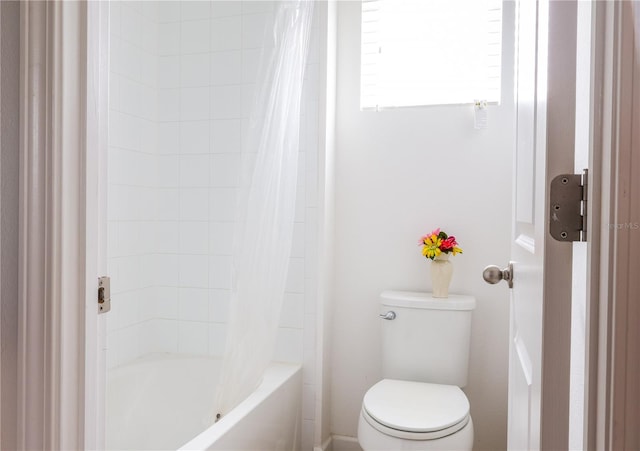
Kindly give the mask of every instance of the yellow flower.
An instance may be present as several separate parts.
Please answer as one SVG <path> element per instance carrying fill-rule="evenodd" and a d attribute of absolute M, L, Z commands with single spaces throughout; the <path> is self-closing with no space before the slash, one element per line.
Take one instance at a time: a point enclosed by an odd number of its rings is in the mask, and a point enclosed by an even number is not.
<path fill-rule="evenodd" d="M 440 246 L 443 241 L 437 235 L 433 234 L 424 238 L 424 244 L 422 252 L 423 256 L 432 259 L 441 254 Z"/>
<path fill-rule="evenodd" d="M 461 248 L 458 247 L 454 247 L 452 250 L 454 256 L 458 254 L 458 253 L 462 253 L 463 252 Z"/>

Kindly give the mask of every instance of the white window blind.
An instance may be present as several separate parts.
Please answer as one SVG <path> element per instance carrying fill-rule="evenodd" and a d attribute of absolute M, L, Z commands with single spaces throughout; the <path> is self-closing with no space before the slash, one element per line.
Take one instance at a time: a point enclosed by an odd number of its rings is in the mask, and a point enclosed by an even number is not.
<path fill-rule="evenodd" d="M 469 104 L 477 100 L 500 102 L 502 2 L 497 0 L 362 0 L 361 83 L 361 109 L 426 105 L 457 104 Z"/>

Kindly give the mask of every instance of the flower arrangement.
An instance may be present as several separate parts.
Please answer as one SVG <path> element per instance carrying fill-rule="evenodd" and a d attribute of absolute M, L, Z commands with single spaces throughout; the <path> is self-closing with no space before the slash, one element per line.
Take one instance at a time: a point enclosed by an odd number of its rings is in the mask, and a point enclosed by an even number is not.
<path fill-rule="evenodd" d="M 443 253 L 446 254 L 452 253 L 454 256 L 462 252 L 454 236 L 450 236 L 439 228 L 420 238 L 420 244 L 422 247 L 422 255 L 429 259 L 433 260 Z"/>

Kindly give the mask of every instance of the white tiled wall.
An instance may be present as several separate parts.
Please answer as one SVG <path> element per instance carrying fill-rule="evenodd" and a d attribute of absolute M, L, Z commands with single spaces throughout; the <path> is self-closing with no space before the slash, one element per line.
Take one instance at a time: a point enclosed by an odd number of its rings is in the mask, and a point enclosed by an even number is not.
<path fill-rule="evenodd" d="M 109 180 L 108 236 L 109 272 L 112 278 L 112 290 L 113 308 L 108 318 L 108 365 L 113 366 L 137 357 L 149 345 L 143 332 L 156 313 L 147 308 L 157 300 L 158 264 L 156 244 L 157 199 L 156 190 L 158 167 L 157 153 L 158 141 L 157 114 L 157 57 L 156 53 L 157 19 L 156 7 L 148 3 L 112 2 L 111 9 L 110 93 Z"/>
<path fill-rule="evenodd" d="M 271 36 L 263 31 L 273 23 L 274 2 L 205 1 L 163 2 L 111 2 L 111 47 L 109 191 L 109 269 L 113 282 L 113 307 L 108 319 L 108 366 L 122 364 L 148 352 L 173 352 L 221 355 L 224 348 L 230 284 L 230 260 L 240 168 L 240 151 L 245 145 L 262 45 L 272 45 Z M 277 343 L 275 359 L 304 362 L 303 442 L 305 449 L 312 449 L 315 387 L 315 323 L 318 121 L 318 26 L 314 25 L 311 51 L 307 67 L 302 108 L 298 197 L 290 269 Z"/>

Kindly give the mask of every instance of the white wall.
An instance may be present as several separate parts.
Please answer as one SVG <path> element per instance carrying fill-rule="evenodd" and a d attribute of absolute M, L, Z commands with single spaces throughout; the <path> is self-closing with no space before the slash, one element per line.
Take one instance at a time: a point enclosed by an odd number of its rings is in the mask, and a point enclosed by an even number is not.
<path fill-rule="evenodd" d="M 261 47 L 271 44 L 264 32 L 273 22 L 275 2 L 203 1 L 176 2 L 111 2 L 111 45 L 109 185 L 109 272 L 113 279 L 113 308 L 108 317 L 108 366 L 113 367 L 150 352 L 170 352 L 223 355 L 230 290 L 230 258 L 236 208 L 235 197 L 240 171 L 240 151 L 247 143 L 248 118 L 252 108 Z M 319 20 L 315 19 L 303 91 L 298 197 L 290 268 L 275 356 L 276 360 L 303 362 L 303 443 L 306 450 L 312 448 L 315 414 L 317 245 L 318 75 L 324 66 L 319 57 Z"/>
<path fill-rule="evenodd" d="M 513 8 L 508 2 L 504 35 L 503 90 L 502 106 L 489 106 L 489 127 L 485 130 L 474 130 L 472 106 L 450 106 L 388 110 L 379 113 L 359 111 L 360 2 L 338 2 L 337 138 L 335 170 L 336 212 L 332 403 L 332 434 L 355 436 L 362 398 L 367 389 L 381 379 L 380 324 L 378 317 L 378 294 L 385 289 L 430 291 L 429 263 L 420 255 L 419 237 L 438 226 L 455 235 L 465 253 L 453 259 L 455 270 L 450 292 L 476 295 L 478 301 L 473 320 L 469 384 L 465 390 L 470 400 L 475 429 L 475 449 L 505 449 L 506 443 L 508 328 L 508 289 L 506 285 L 488 286 L 480 275 L 487 264 L 506 265 L 509 260 L 513 126 Z"/>

